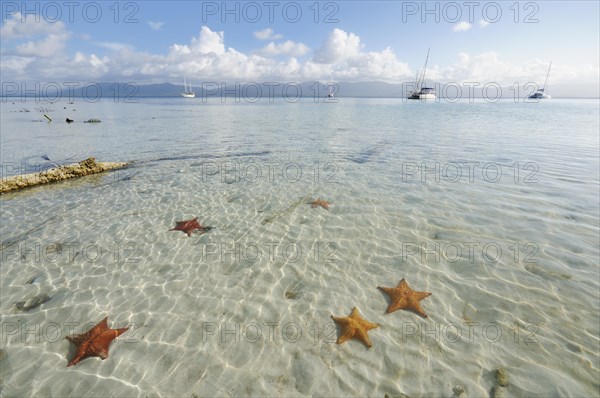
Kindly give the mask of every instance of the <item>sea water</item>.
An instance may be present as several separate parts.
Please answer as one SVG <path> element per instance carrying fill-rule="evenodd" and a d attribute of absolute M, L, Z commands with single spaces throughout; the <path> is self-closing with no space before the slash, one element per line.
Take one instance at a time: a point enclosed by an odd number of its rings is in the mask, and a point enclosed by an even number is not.
<path fill-rule="evenodd" d="M 0 152 L 3 176 L 33 172 L 94 156 L 99 161 L 133 161 L 128 169 L 5 194 L 0 199 L 1 384 L 3 396 L 401 396 L 490 396 L 593 396 L 599 392 L 599 100 L 553 100 L 529 103 L 509 101 L 410 102 L 400 99 L 339 99 L 335 102 L 250 101 L 142 98 L 133 103 L 116 101 L 2 102 Z M 86 331 L 107 315 L 111 326 L 131 329 L 111 344 L 108 359 L 90 358 L 66 368 L 75 351 L 65 336 Z M 433 293 L 421 302 L 428 319 L 407 310 L 384 314 L 389 300 L 376 286 L 395 286 L 403 277 L 414 290 Z M 329 316 L 347 316 L 354 307 L 378 328 L 368 332 L 373 345 L 369 350 L 357 340 L 335 345 L 339 331 Z M 190 236 L 170 229 L 179 221 L 195 218 L 213 230 Z M 307 204 L 319 197 L 330 202 L 329 210 Z M 82 123 L 93 117 L 102 123 Z"/>

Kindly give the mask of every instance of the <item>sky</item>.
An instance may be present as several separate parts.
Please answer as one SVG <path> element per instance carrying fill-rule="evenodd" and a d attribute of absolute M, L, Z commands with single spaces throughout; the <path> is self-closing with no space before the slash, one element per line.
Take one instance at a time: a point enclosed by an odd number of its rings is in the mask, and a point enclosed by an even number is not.
<path fill-rule="evenodd" d="M 596 93 L 599 79 L 600 14 L 599 1 L 432 1 L 232 1 L 3 1 L 1 5 L 2 23 L 0 30 L 0 77 L 2 82 L 51 81 L 163 83 L 181 83 L 184 77 L 196 86 L 205 81 L 276 81 L 283 82 L 320 80 L 404 82 L 414 80 L 417 71 L 422 68 L 429 47 L 430 55 L 426 79 L 441 82 L 496 82 L 502 85 L 544 80 L 549 63 L 553 61 L 551 79 L 553 84 L 594 87 Z"/>

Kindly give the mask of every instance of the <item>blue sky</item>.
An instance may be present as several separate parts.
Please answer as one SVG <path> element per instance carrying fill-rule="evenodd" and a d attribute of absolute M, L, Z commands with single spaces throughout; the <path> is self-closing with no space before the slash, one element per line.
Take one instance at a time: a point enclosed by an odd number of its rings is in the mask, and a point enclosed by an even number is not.
<path fill-rule="evenodd" d="M 103 80 L 130 78 L 140 82 L 178 81 L 183 74 L 195 79 L 254 80 L 305 80 L 318 79 L 403 81 L 410 80 L 422 65 L 428 46 L 431 50 L 429 77 L 440 81 L 491 80 L 505 82 L 525 79 L 538 80 L 544 76 L 549 60 L 553 61 L 553 80 L 557 83 L 598 82 L 599 49 L 599 1 L 476 2 L 470 19 L 468 2 L 427 2 L 425 7 L 433 12 L 426 15 L 421 1 L 322 1 L 284 1 L 226 2 L 227 9 L 239 11 L 223 15 L 224 2 L 170 1 L 75 2 L 70 10 L 66 1 L 40 2 L 2 1 L 2 80 L 36 79 L 43 80 L 60 79 Z M 298 5 L 302 12 L 297 22 L 291 23 Z M 94 23 L 98 4 L 102 12 Z M 269 20 L 269 10 L 273 10 L 273 21 Z M 56 21 L 57 9 L 63 17 Z M 327 16 L 338 21 L 325 22 Z M 255 18 L 257 8 L 263 15 Z M 313 21 L 318 8 L 318 22 Z"/>

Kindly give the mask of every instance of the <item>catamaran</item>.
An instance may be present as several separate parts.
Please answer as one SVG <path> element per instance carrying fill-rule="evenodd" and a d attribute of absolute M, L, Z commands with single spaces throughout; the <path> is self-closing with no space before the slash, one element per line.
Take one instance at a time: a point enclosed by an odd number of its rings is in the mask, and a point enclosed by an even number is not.
<path fill-rule="evenodd" d="M 530 99 L 551 99 L 551 96 L 547 94 L 548 80 L 549 75 L 552 63 L 552 61 L 551 61 L 548 69 L 547 74 L 543 88 L 539 89 L 533 94 L 528 97 Z"/>
<path fill-rule="evenodd" d="M 430 50 L 429 48 L 427 55 L 424 68 L 420 77 L 421 78 L 417 77 L 415 85 L 416 85 L 415 90 L 410 93 L 407 98 L 409 99 L 422 100 L 427 100 L 436 99 L 435 89 L 430 87 L 424 87 L 425 76 Z"/>
<path fill-rule="evenodd" d="M 190 84 L 188 89 L 186 82 L 185 77 L 184 78 L 184 89 L 182 93 L 181 94 L 182 97 L 189 98 L 193 98 L 195 97 L 195 93 L 193 92 L 191 84 Z"/>

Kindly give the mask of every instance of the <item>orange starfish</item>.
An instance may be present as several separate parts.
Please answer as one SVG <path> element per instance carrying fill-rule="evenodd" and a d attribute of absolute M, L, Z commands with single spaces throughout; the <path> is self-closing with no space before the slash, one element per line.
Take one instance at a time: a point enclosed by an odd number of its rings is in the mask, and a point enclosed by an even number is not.
<path fill-rule="evenodd" d="M 76 353 L 73 359 L 68 363 L 67 367 L 75 365 L 85 358 L 93 356 L 98 356 L 103 360 L 108 357 L 108 349 L 111 342 L 120 335 L 127 331 L 130 328 L 110 329 L 107 324 L 108 316 L 87 332 L 82 334 L 78 334 L 66 337 L 68 340 L 77 346 Z"/>
<path fill-rule="evenodd" d="M 321 200 L 319 197 L 318 199 L 310 203 L 311 207 L 311 208 L 315 208 L 319 206 L 320 206 L 326 209 L 327 210 L 329 210 L 329 202 L 324 200 Z"/>
<path fill-rule="evenodd" d="M 181 221 L 176 221 L 176 226 L 169 231 L 177 230 L 184 232 L 189 236 L 191 236 L 193 231 L 199 230 L 203 233 L 212 229 L 212 227 L 208 227 L 202 226 L 198 221 L 197 217 L 191 220 Z"/>
<path fill-rule="evenodd" d="M 400 309 L 406 309 L 411 310 L 426 318 L 427 316 L 421 307 L 419 301 L 431 295 L 431 292 L 420 292 L 411 290 L 404 278 L 399 283 L 396 288 L 378 287 L 381 290 L 387 294 L 392 299 L 385 313 L 390 313 Z"/>
<path fill-rule="evenodd" d="M 361 318 L 356 307 L 354 307 L 349 317 L 337 317 L 331 316 L 335 323 L 341 327 L 341 332 L 339 338 L 338 336 L 337 344 L 341 344 L 353 338 L 357 339 L 364 343 L 367 347 L 371 348 L 372 344 L 367 333 L 368 331 L 378 327 L 378 324 L 371 323 Z"/>

